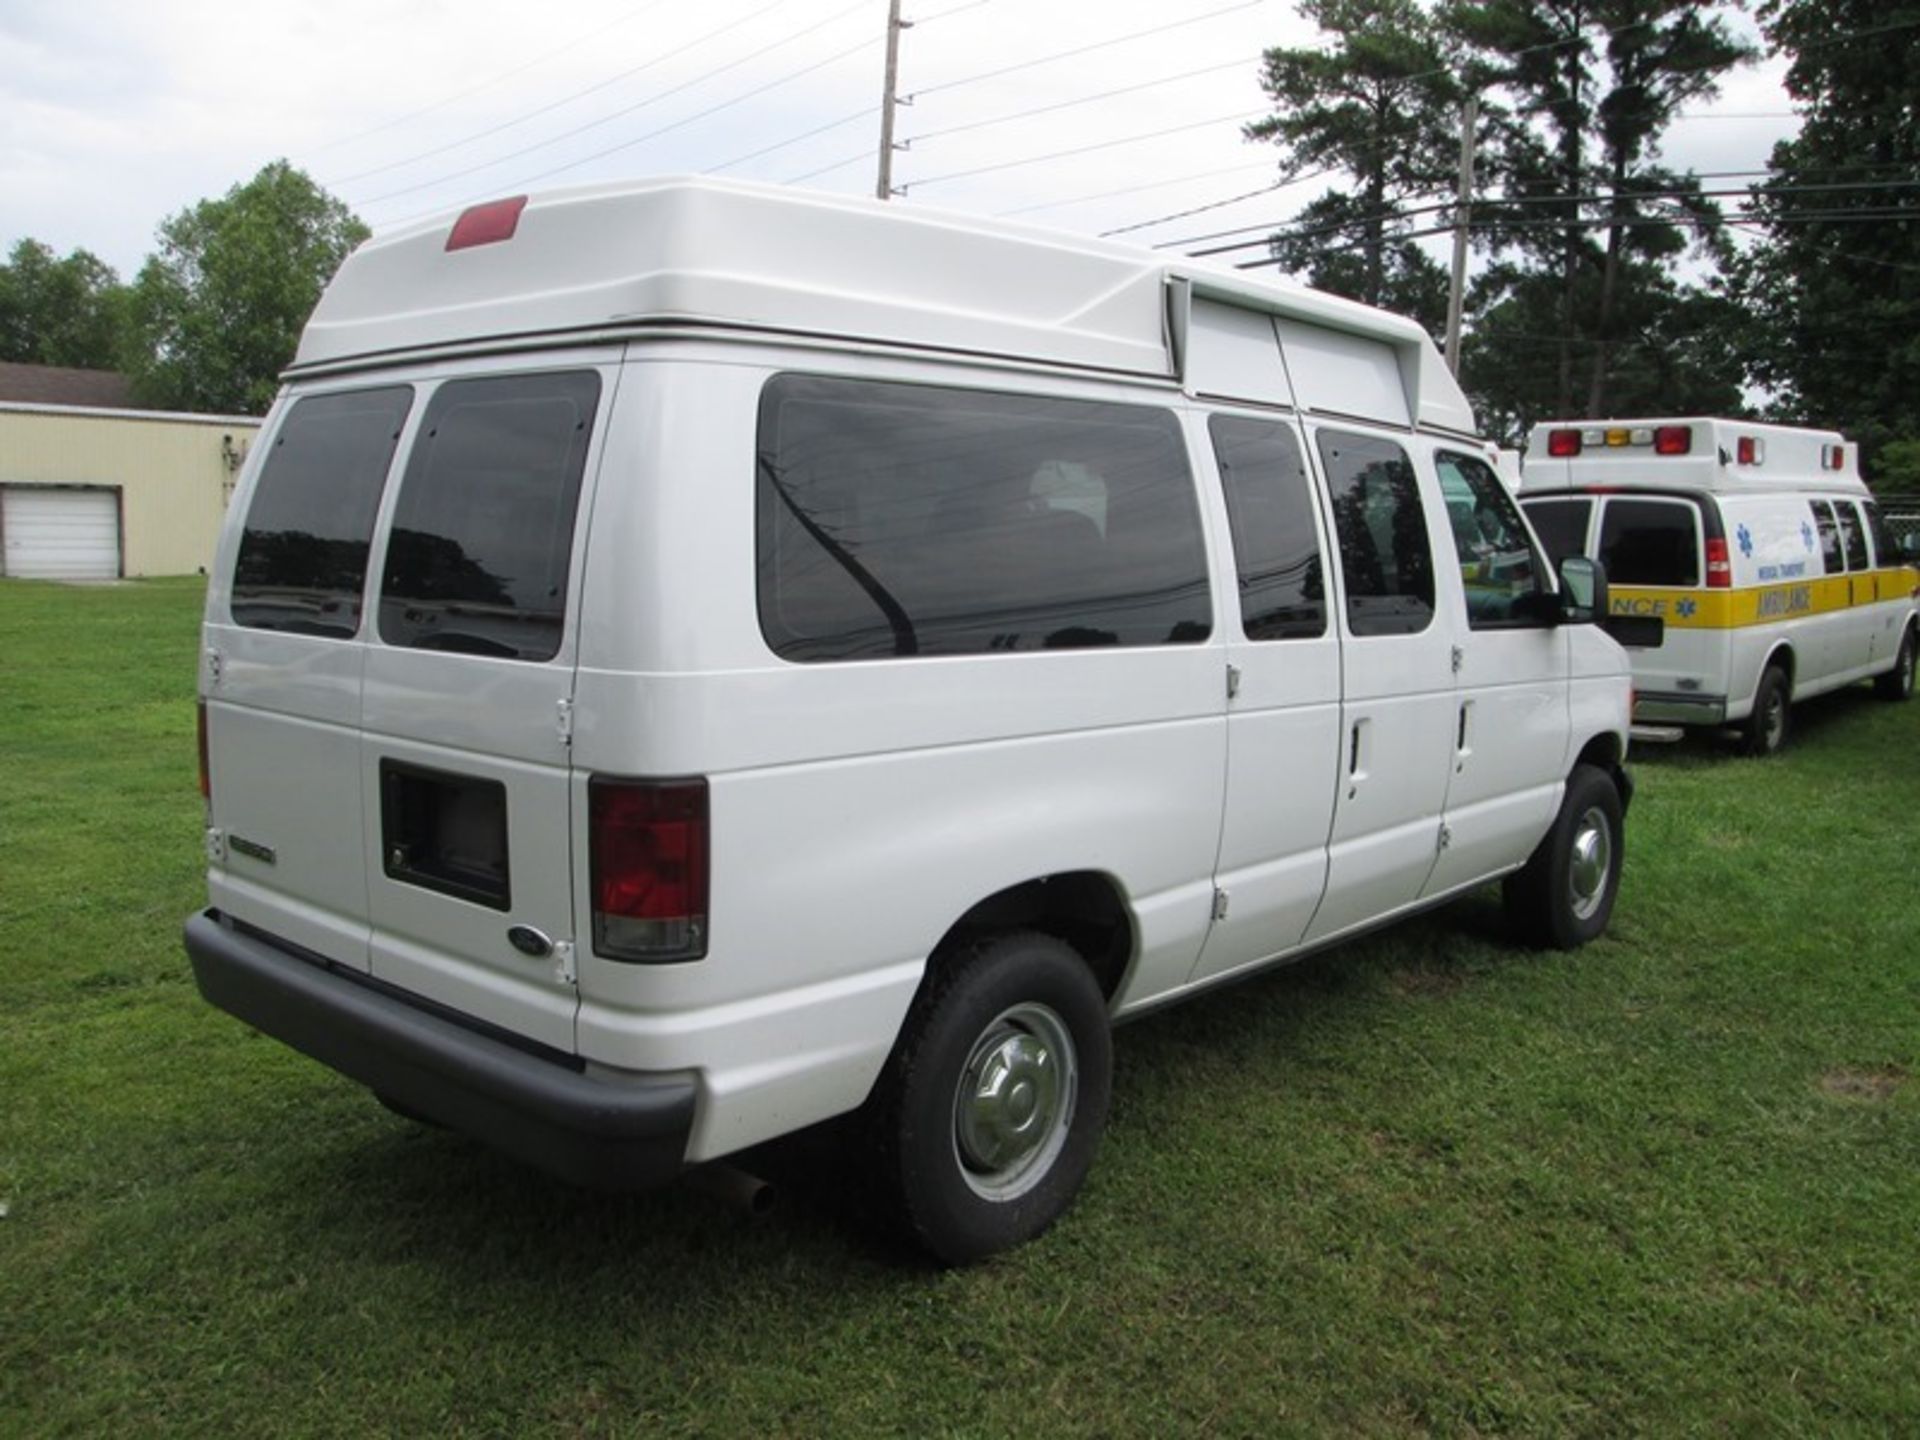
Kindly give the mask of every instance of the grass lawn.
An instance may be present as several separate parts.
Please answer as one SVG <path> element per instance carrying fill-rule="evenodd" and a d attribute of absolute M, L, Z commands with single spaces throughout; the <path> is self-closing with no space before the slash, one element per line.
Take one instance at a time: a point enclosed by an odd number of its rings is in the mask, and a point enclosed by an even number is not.
<path fill-rule="evenodd" d="M 937 1273 L 872 1234 L 818 1146 L 773 1155 L 788 1201 L 758 1226 L 683 1188 L 630 1198 L 584 1195 L 387 1112 L 362 1091 L 201 1003 L 179 946 L 179 922 L 202 902 L 192 700 L 199 581 L 73 589 L 0 581 L 0 1436 L 239 1434 L 1029 1435 L 1559 1432 L 1913 1433 L 1920 1424 L 1920 934 L 1920 704 L 1889 706 L 1862 692 L 1806 707 L 1786 756 L 1747 763 L 1703 742 L 1638 750 L 1627 869 L 1611 937 L 1571 957 L 1511 949 L 1490 896 L 1121 1030 L 1110 1134 L 1079 1206 L 1041 1242 L 971 1272 Z"/>

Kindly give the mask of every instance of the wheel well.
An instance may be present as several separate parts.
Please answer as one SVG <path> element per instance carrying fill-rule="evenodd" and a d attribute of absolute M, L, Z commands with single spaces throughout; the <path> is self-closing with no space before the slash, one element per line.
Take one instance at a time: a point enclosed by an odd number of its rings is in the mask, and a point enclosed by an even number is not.
<path fill-rule="evenodd" d="M 1005 889 L 976 903 L 947 931 L 934 951 L 935 960 L 991 932 L 1029 928 L 1058 937 L 1085 958 L 1104 996 L 1111 999 L 1120 984 L 1134 949 L 1134 929 L 1128 908 L 1115 881 L 1097 872 L 1065 872 L 1031 880 Z"/>
<path fill-rule="evenodd" d="M 1761 667 L 1760 674 L 1764 676 L 1767 669 L 1777 667 L 1784 672 L 1790 693 L 1795 676 L 1795 657 L 1791 645 L 1782 643 L 1769 652 Z"/>
<path fill-rule="evenodd" d="M 1596 735 L 1588 740 L 1576 759 L 1576 764 L 1592 765 L 1610 774 L 1620 766 L 1623 758 L 1623 746 L 1619 736 L 1609 733 Z"/>

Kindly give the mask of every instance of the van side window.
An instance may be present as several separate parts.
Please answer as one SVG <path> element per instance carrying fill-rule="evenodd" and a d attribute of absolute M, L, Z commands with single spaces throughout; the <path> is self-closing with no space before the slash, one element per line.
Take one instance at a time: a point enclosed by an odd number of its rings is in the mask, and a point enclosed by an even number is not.
<path fill-rule="evenodd" d="M 1326 615 L 1323 564 L 1313 513 L 1313 501 L 1304 458 L 1294 432 L 1282 423 L 1216 413 L 1208 422 L 1229 513 L 1244 635 L 1252 641 L 1318 637 L 1326 632 Z"/>
<path fill-rule="evenodd" d="M 1566 558 L 1584 555 L 1593 502 L 1587 499 L 1522 501 L 1522 506 L 1552 565 L 1556 567 Z"/>
<path fill-rule="evenodd" d="M 1435 454 L 1435 465 L 1448 515 L 1464 589 L 1470 628 L 1477 629 L 1539 623 L 1516 615 L 1520 598 L 1537 594 L 1543 589 L 1540 562 L 1512 497 L 1493 470 L 1480 458 L 1441 450 Z"/>
<path fill-rule="evenodd" d="M 1844 545 L 1847 570 L 1853 571 L 1871 568 L 1864 528 L 1853 503 L 1845 501 L 1838 501 L 1834 504 Z"/>
<path fill-rule="evenodd" d="M 1814 518 L 1821 545 L 1825 573 L 1832 576 L 1845 571 L 1844 555 L 1837 525 L 1831 506 L 1826 501 L 1814 500 L 1809 502 Z"/>
<path fill-rule="evenodd" d="M 1332 430 L 1320 430 L 1315 441 L 1325 470 L 1338 540 L 1349 628 L 1356 637 L 1417 633 L 1430 625 L 1434 611 L 1434 580 L 1430 544 L 1413 468 L 1404 449 L 1390 440 Z"/>
<path fill-rule="evenodd" d="M 1862 505 L 1868 531 L 1873 544 L 1875 565 L 1884 567 L 1900 564 L 1899 550 L 1895 542 L 1878 505 L 1869 500 Z"/>
<path fill-rule="evenodd" d="M 1613 498 L 1605 503 L 1598 547 L 1599 557 L 1611 583 L 1668 587 L 1692 587 L 1700 584 L 1698 516 L 1695 506 L 1683 501 Z"/>
<path fill-rule="evenodd" d="M 777 656 L 807 662 L 1024 650 L 1198 643 L 1211 635 L 1212 617 L 1206 556 L 1193 481 L 1180 424 L 1171 412 L 1154 408 L 856 379 L 786 375 L 767 382 L 760 404 L 756 486 L 758 608 L 763 635 Z"/>
<path fill-rule="evenodd" d="M 230 609 L 235 622 L 245 627 L 348 639 L 358 632 L 370 542 L 387 473 L 414 394 L 409 386 L 310 396 L 294 403 L 277 431 L 254 490 L 232 580 Z"/>
<path fill-rule="evenodd" d="M 378 612 L 380 637 L 390 645 L 530 661 L 548 661 L 559 649 L 567 595 L 577 501 L 600 388 L 595 371 L 496 376 L 446 382 L 431 397 L 405 470 L 389 539 Z"/>

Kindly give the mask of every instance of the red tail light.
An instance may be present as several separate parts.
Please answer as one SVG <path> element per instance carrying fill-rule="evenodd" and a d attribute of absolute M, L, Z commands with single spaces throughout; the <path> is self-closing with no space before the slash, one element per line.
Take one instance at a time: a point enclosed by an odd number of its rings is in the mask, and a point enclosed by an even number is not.
<path fill-rule="evenodd" d="M 1711 538 L 1706 541 L 1706 584 L 1708 588 L 1731 588 L 1732 582 L 1730 559 L 1727 544 L 1724 538 Z"/>
<path fill-rule="evenodd" d="M 1692 440 L 1692 428 L 1688 426 L 1661 426 L 1654 431 L 1654 444 L 1656 453 L 1662 455 L 1683 455 L 1690 452 Z"/>
<path fill-rule="evenodd" d="M 528 201 L 528 196 L 523 195 L 469 207 L 457 219 L 449 234 L 444 249 L 449 252 L 509 240 L 515 235 L 519 218 Z"/>
<path fill-rule="evenodd" d="M 200 700 L 197 706 L 197 738 L 199 791 L 204 800 L 210 803 L 211 790 L 207 712 L 206 701 Z"/>
<path fill-rule="evenodd" d="M 642 962 L 680 961 L 701 958 L 707 950 L 709 827 L 708 785 L 704 779 L 659 782 L 592 779 L 589 788 L 589 835 L 594 951 L 605 958 Z"/>
<path fill-rule="evenodd" d="M 1581 432 L 1576 429 L 1554 429 L 1548 433 L 1548 455 L 1552 458 L 1570 458 L 1581 454 L 1582 444 Z"/>

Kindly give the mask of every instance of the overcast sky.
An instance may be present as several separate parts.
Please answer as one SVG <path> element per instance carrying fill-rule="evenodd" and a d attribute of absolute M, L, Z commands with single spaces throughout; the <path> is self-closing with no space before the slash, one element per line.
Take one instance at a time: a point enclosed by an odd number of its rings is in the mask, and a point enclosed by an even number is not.
<path fill-rule="evenodd" d="M 887 0 L 577 0 L 539 5 L 473 0 L 0 0 L 0 246 L 30 235 L 62 252 L 84 246 L 131 278 L 162 219 L 286 156 L 350 204 L 374 229 L 492 196 L 633 175 L 701 171 L 861 194 L 873 190 Z M 1030 220 L 1086 233 L 1120 230 L 1146 244 L 1283 219 L 1326 187 L 1326 180 L 1258 195 L 1276 176 L 1272 150 L 1242 140 L 1240 124 L 1265 112 L 1256 59 L 1264 47 L 1315 40 L 1289 0 L 906 0 L 899 88 L 913 103 L 900 111 L 894 179 L 915 203 Z M 1793 130 L 1778 61 L 1732 75 L 1720 99 L 1685 116 L 1668 135 L 1668 163 L 1705 172 L 1760 171 L 1774 142 Z"/>

